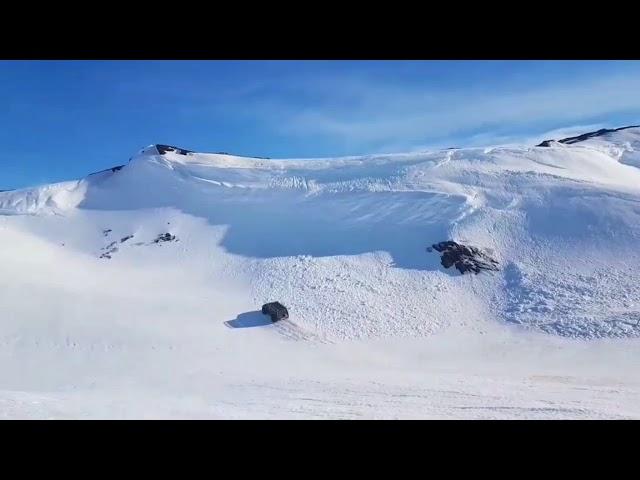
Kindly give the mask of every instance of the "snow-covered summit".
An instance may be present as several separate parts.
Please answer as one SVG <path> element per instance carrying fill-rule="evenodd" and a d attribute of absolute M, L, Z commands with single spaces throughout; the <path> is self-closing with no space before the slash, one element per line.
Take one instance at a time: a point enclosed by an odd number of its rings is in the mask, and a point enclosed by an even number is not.
<path fill-rule="evenodd" d="M 128 163 L 73 181 L 0 193 L 0 212 L 6 215 L 57 216 L 60 222 L 94 222 L 93 216 L 107 212 L 176 211 L 223 230 L 215 244 L 236 259 L 246 259 L 260 271 L 277 262 L 280 273 L 266 284 L 254 284 L 256 296 L 290 298 L 300 322 L 332 337 L 383 336 L 435 331 L 459 317 L 470 317 L 466 308 L 451 304 L 452 295 L 483 305 L 496 319 L 562 335 L 587 337 L 640 335 L 640 307 L 632 299 L 640 293 L 640 264 L 636 246 L 640 236 L 640 171 L 638 159 L 640 128 L 632 127 L 585 137 L 579 142 L 555 142 L 546 147 L 477 148 L 328 159 L 261 159 L 222 154 L 200 153 L 167 145 L 151 145 L 139 151 Z M 425 252 L 427 245 L 450 239 L 491 251 L 502 267 L 499 273 L 472 280 L 455 277 L 439 265 L 437 255 Z M 311 273 L 296 277 L 300 265 L 335 276 L 364 270 L 359 281 L 334 284 L 349 294 L 336 303 L 341 294 L 329 287 L 307 290 L 314 281 Z M 382 304 L 395 281 L 405 286 L 395 292 L 405 305 L 403 312 L 383 314 Z M 376 265 L 391 276 L 384 288 L 365 272 Z M 125 261 L 125 245 L 113 261 Z M 338 319 L 327 320 L 327 313 L 333 310 Z M 130 227 L 131 231 L 143 228 L 145 221 Z M 386 291 L 382 297 L 364 293 Z M 81 248 L 87 254 L 95 245 Z M 353 301 L 364 294 L 360 304 Z"/>
<path fill-rule="evenodd" d="M 157 204 L 159 191 L 164 205 L 178 188 L 182 197 L 205 191 L 213 192 L 220 187 L 270 191 L 301 190 L 307 195 L 321 193 L 398 191 L 437 192 L 462 196 L 468 202 L 477 203 L 510 188 L 520 182 L 527 185 L 538 183 L 542 185 L 552 178 L 599 184 L 608 188 L 636 191 L 638 181 L 638 164 L 640 145 L 640 127 L 629 127 L 601 135 L 586 135 L 584 140 L 577 143 L 561 140 L 546 147 L 452 149 L 441 151 L 324 159 L 272 159 L 252 158 L 223 154 L 200 153 L 167 145 L 151 145 L 142 149 L 126 164 L 104 170 L 79 180 L 9 192 L 0 192 L 0 211 L 7 213 L 32 213 L 59 212 L 102 202 L 106 205 L 115 202 L 121 207 L 135 208 Z"/>
<path fill-rule="evenodd" d="M 125 163 L 76 180 L 0 193 L 0 405 L 9 417 L 293 417 L 409 417 L 533 418 L 637 416 L 639 412 L 640 260 L 640 128 L 634 126 L 573 142 L 549 142 L 549 146 L 454 149 L 429 152 L 318 159 L 269 159 L 201 153 L 167 145 L 149 145 Z M 466 261 L 486 266 L 477 274 L 463 274 L 441 262 L 446 253 L 464 253 Z M 290 319 L 273 325 L 260 314 L 260 305 L 277 300 L 288 308 Z"/>

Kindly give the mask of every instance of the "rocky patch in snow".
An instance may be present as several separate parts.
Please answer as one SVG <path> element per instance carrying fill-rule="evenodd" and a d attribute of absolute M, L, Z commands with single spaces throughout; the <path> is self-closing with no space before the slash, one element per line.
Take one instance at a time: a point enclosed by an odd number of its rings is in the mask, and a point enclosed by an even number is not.
<path fill-rule="evenodd" d="M 102 248 L 103 252 L 98 258 L 105 259 L 111 259 L 113 254 L 118 251 L 118 246 L 117 248 L 118 241 L 113 240 L 108 246 Z M 134 237 L 133 234 L 121 238 L 119 242 L 121 244 Z M 106 237 L 112 232 L 112 229 L 103 229 L 103 236 Z"/>
<path fill-rule="evenodd" d="M 169 145 L 157 144 L 155 146 L 159 154 L 163 155 L 164 154 L 168 152 L 173 152 L 182 155 L 186 155 L 193 152 L 189 150 Z"/>
<path fill-rule="evenodd" d="M 622 127 L 614 129 L 605 129 L 605 128 L 592 132 L 587 132 L 587 133 L 572 137 L 568 137 L 563 139 L 557 140 L 558 143 L 569 144 L 577 143 L 595 137 L 597 137 L 627 129 L 640 127 L 637 125 Z M 537 147 L 550 147 L 554 140 L 545 140 L 537 145 Z"/>
<path fill-rule="evenodd" d="M 117 242 L 118 241 L 114 241 L 102 249 L 105 252 L 101 254 L 99 258 L 104 258 L 109 259 L 113 258 L 110 256 L 118 251 L 118 247 L 116 246 Z"/>
<path fill-rule="evenodd" d="M 134 233 L 123 237 L 118 240 L 113 241 L 101 249 L 102 252 L 98 258 L 105 259 L 111 259 L 113 254 L 119 251 L 118 244 L 122 244 L 134 238 Z M 180 240 L 177 237 L 167 232 L 158 235 L 155 239 L 148 243 L 142 242 L 133 243 L 134 246 L 139 246 L 159 244 L 166 242 L 176 242 Z M 113 230 L 107 229 L 102 231 L 105 237 Z"/>
<path fill-rule="evenodd" d="M 158 237 L 152 242 L 155 244 L 166 242 L 178 241 L 177 237 L 176 236 L 169 233 L 159 234 Z"/>
<path fill-rule="evenodd" d="M 109 168 L 96 172 L 89 174 L 90 175 L 97 175 L 103 173 L 110 172 L 114 173 L 123 169 L 125 165 L 120 165 L 116 166 Z"/>
<path fill-rule="evenodd" d="M 498 262 L 476 247 L 472 247 L 459 244 L 453 241 L 445 241 L 433 245 L 427 248 L 428 252 L 436 251 L 442 253 L 441 263 L 444 268 L 449 268 L 453 265 L 461 274 L 472 272 L 477 274 L 483 271 L 499 271 Z"/>

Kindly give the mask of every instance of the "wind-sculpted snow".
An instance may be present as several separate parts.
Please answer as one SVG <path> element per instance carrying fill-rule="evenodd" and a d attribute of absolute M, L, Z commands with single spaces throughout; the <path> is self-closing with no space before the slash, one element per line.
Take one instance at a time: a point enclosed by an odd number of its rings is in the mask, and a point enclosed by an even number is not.
<path fill-rule="evenodd" d="M 88 184 L 86 181 L 71 181 L 34 188 L 10 191 L 0 193 L 0 214 L 10 215 L 17 214 L 26 214 L 55 213 L 67 211 L 76 207 L 85 199 L 86 191 Z"/>
<path fill-rule="evenodd" d="M 640 130 L 631 128 L 569 144 L 553 143 L 550 147 L 469 149 L 329 159 L 272 160 L 199 153 L 167 145 L 145 147 L 121 168 L 110 168 L 83 179 L 0 194 L 0 417 L 18 418 L 640 418 L 640 338 L 640 169 L 637 155 Z M 440 255 L 426 248 L 449 240 L 472 249 L 458 251 L 490 267 L 470 276 L 442 265 Z M 288 307 L 289 319 L 274 323 L 260 313 L 260 306 L 275 300 Z"/>
<path fill-rule="evenodd" d="M 47 230 L 44 220 L 15 220 L 15 225 L 36 235 L 50 236 L 83 254 L 108 257 L 111 269 L 144 254 L 157 238 L 176 235 L 182 241 L 166 243 L 163 251 L 190 251 L 196 237 L 228 262 L 249 283 L 252 303 L 279 299 L 291 306 L 292 320 L 326 338 L 342 339 L 376 337 L 426 335 L 478 317 L 559 335 L 584 338 L 637 336 L 640 306 L 629 300 L 640 294 L 635 276 L 640 264 L 635 252 L 640 238 L 640 169 L 635 166 L 640 129 L 630 128 L 570 145 L 531 148 L 487 148 L 329 159 L 272 160 L 240 157 L 147 147 L 121 169 L 109 169 L 82 180 L 0 194 L 0 211 L 6 214 L 29 214 L 41 217 L 56 213 L 56 233 Z M 424 251 L 429 246 L 448 239 L 491 252 L 496 262 L 509 268 L 468 278 L 441 266 L 437 257 Z M 102 230 L 115 227 L 98 219 L 104 214 L 115 214 L 127 227 L 114 232 L 113 240 L 102 238 Z M 180 225 L 179 218 L 203 220 L 207 228 L 196 233 Z M 177 216 L 169 228 L 164 221 L 168 211 Z M 114 239 L 133 235 L 135 239 L 122 244 Z M 81 230 L 82 243 L 72 239 Z M 153 227 L 143 212 L 154 218 Z"/>

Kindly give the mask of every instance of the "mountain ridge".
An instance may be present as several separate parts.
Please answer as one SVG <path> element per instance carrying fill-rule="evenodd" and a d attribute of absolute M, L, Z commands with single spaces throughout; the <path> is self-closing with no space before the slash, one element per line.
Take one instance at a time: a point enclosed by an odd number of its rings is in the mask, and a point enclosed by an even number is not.
<path fill-rule="evenodd" d="M 559 140 L 551 139 L 542 141 L 540 144 L 536 145 L 538 147 L 550 147 L 553 141 L 554 142 L 565 144 L 572 144 L 580 142 L 587 140 L 591 138 L 602 136 L 613 133 L 628 129 L 635 128 L 640 128 L 640 125 L 632 125 L 611 129 L 602 128 L 596 131 L 588 132 L 576 136 L 568 137 Z"/>
<path fill-rule="evenodd" d="M 60 418 L 632 418 L 640 417 L 640 252 L 640 129 L 629 128 L 573 144 L 480 148 L 326 159 L 262 159 L 192 152 L 179 147 L 142 149 L 125 164 L 74 180 L 0 193 L 0 404 L 5 417 Z M 260 306 L 275 301 L 287 307 L 289 318 L 275 323 L 261 313 Z"/>

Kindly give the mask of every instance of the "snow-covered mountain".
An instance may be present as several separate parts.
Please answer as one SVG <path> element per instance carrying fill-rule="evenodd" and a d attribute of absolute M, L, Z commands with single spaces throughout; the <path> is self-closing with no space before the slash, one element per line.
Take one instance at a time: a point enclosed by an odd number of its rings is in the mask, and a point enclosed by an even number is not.
<path fill-rule="evenodd" d="M 193 152 L 164 145 L 148 146 L 124 164 L 74 181 L 0 193 L 0 252 L 3 268 L 0 292 L 0 402 L 8 416 L 192 416 L 201 417 L 428 416 L 432 417 L 533 416 L 638 416 L 638 377 L 628 371 L 639 364 L 636 339 L 640 334 L 640 128 L 633 127 L 535 147 L 470 149 L 327 159 L 272 160 Z M 430 246 L 448 240 L 476 249 L 497 262 L 498 270 L 467 274 L 443 266 L 440 252 Z M 272 325 L 257 311 L 264 302 L 278 300 L 288 307 L 291 319 Z M 570 384 L 578 374 L 590 393 L 573 410 Z M 618 365 L 626 369 L 618 400 L 602 395 L 598 385 L 620 381 Z M 543 385 L 540 390 L 525 392 L 535 376 Z M 451 395 L 452 383 L 465 383 Z"/>

